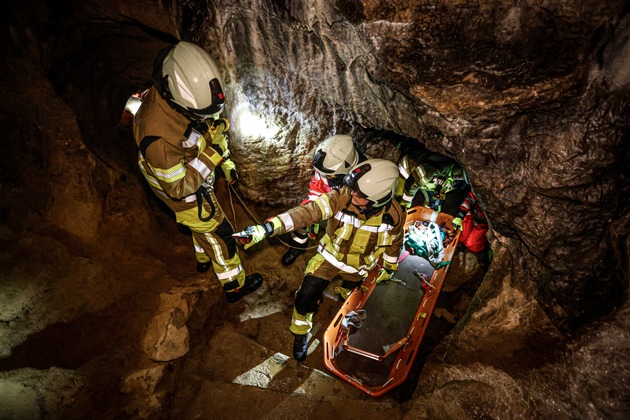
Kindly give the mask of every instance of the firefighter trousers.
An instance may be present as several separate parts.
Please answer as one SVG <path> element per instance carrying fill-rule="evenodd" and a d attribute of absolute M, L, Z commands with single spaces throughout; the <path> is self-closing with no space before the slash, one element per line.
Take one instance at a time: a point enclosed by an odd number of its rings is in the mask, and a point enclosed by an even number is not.
<path fill-rule="evenodd" d="M 235 233 L 225 217 L 220 218 L 221 223 L 214 218 L 205 222 L 200 220 L 197 213 L 197 208 L 187 210 L 176 213 L 177 221 L 191 229 L 196 261 L 203 263 L 211 261 L 215 273 L 222 287 L 227 291 L 243 286 L 245 282 L 245 273 L 238 254 L 235 240 L 231 235 Z"/>
<path fill-rule="evenodd" d="M 305 335 L 311 331 L 313 324 L 313 317 L 319 307 L 325 290 L 331 281 L 341 278 L 342 284 L 339 289 L 340 297 L 345 300 L 353 289 L 360 286 L 365 278 L 358 274 L 342 272 L 336 267 L 326 261 L 320 254 L 316 254 L 308 263 L 303 281 L 296 294 L 292 317 L 292 321 L 290 327 L 291 332 L 297 335 Z"/>

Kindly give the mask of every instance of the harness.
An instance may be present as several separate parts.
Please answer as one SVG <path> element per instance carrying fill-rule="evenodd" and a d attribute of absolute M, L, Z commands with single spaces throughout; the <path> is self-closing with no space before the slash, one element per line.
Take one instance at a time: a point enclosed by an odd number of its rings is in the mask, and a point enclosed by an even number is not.
<path fill-rule="evenodd" d="M 212 184 L 214 180 L 214 176 L 210 181 L 206 179 L 199 189 L 195 193 L 197 201 L 198 217 L 201 222 L 208 222 L 214 217 L 216 210 L 211 197 L 210 194 L 213 190 Z M 139 150 L 141 155 L 145 160 L 146 151 L 150 145 L 162 137 L 156 136 L 146 136 L 141 141 L 139 145 Z M 209 216 L 204 218 L 202 215 L 203 207 L 203 201 L 204 197 L 210 206 L 211 211 Z"/>
<path fill-rule="evenodd" d="M 203 222 L 207 222 L 211 220 L 215 214 L 216 210 L 214 205 L 210 194 L 213 190 L 212 183 L 214 179 L 212 175 L 212 180 L 209 182 L 207 178 L 202 185 L 195 193 L 197 198 L 198 218 Z M 211 208 L 211 212 L 209 216 L 205 218 L 202 216 L 203 202 L 204 197 Z"/>

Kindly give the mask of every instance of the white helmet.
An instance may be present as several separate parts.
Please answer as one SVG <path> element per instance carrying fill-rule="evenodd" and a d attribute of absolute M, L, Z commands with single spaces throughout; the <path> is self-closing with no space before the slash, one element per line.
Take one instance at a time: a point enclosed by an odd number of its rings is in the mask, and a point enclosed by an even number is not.
<path fill-rule="evenodd" d="M 354 146 L 351 136 L 347 135 L 334 135 L 326 139 L 318 146 L 312 161 L 312 164 L 317 171 L 326 176 L 345 175 L 353 167 L 358 163 L 359 155 Z"/>
<path fill-rule="evenodd" d="M 217 64 L 205 50 L 191 43 L 182 41 L 163 50 L 159 53 L 154 63 L 153 78 L 160 93 L 164 98 L 178 105 L 182 108 L 200 117 L 212 117 L 216 119 L 223 110 L 225 101 L 220 74 Z"/>
<path fill-rule="evenodd" d="M 360 197 L 369 200 L 368 207 L 380 207 L 388 203 L 393 198 L 399 174 L 399 171 L 396 164 L 390 161 L 382 159 L 370 159 L 363 162 L 351 170 L 344 178 L 344 183 Z"/>

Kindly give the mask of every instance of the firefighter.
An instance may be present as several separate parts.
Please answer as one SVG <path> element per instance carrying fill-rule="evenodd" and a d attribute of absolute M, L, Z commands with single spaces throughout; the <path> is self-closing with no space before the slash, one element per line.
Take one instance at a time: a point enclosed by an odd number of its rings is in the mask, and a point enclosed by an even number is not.
<path fill-rule="evenodd" d="M 263 282 L 261 274 L 246 275 L 237 252 L 232 228 L 221 209 L 213 192 L 215 169 L 220 167 L 229 184 L 237 181 L 236 167 L 230 158 L 227 134 L 229 124 L 226 119 L 220 118 L 225 102 L 219 70 L 215 62 L 205 50 L 189 42 L 180 42 L 163 49 L 155 59 L 152 76 L 154 84 L 144 96 L 141 104 L 134 117 L 133 131 L 139 149 L 138 162 L 141 171 L 152 190 L 175 213 L 176 221 L 190 228 L 197 262 L 197 271 L 204 273 L 212 267 L 224 291 L 228 302 L 233 303 L 257 289 Z"/>
<path fill-rule="evenodd" d="M 486 234 L 489 228 L 487 218 L 485 213 L 475 194 L 470 190 L 460 206 L 460 211 L 452 221 L 453 226 L 462 228 L 459 241 L 461 243 L 472 252 L 480 252 L 485 248 L 486 242 Z"/>
<path fill-rule="evenodd" d="M 348 135 L 334 135 L 324 140 L 317 148 L 312 160 L 314 172 L 310 182 L 308 196 L 300 205 L 309 203 L 321 195 L 329 192 L 333 189 L 340 189 L 343 185 L 343 178 L 357 163 L 367 160 L 365 156 L 356 150 L 352 138 Z M 309 237 L 317 234 L 318 225 L 314 225 L 314 228 L 305 228 L 290 232 L 289 248 L 280 261 L 287 267 L 294 263 L 298 256 L 304 253 L 308 245 Z"/>
<path fill-rule="evenodd" d="M 438 169 L 433 166 L 426 161 L 420 162 L 409 155 L 405 155 L 399 161 L 398 168 L 400 173 L 396 189 L 396 197 L 403 208 L 409 209 L 416 194 L 421 191 L 424 197 L 423 205 L 431 208 L 437 211 L 441 211 L 447 194 L 460 186 L 462 182 L 467 183 L 464 171 L 461 166 L 453 164 L 448 164 Z"/>
<path fill-rule="evenodd" d="M 246 249 L 268 236 L 273 236 L 308 226 L 319 221 L 328 220 L 325 234 L 320 241 L 317 252 L 307 264 L 303 281 L 296 294 L 290 331 L 294 334 L 293 357 L 300 362 L 307 357 L 308 334 L 312 327 L 312 319 L 319 306 L 324 291 L 331 281 L 341 278 L 340 297 L 346 299 L 354 288 L 359 287 L 370 271 L 375 268 L 381 257 L 383 266 L 377 281 L 390 279 L 398 266 L 398 259 L 403 243 L 404 212 L 398 203 L 393 199 L 398 175 L 397 166 L 392 162 L 381 159 L 369 159 L 352 169 L 344 178 L 344 187 L 319 196 L 310 203 L 296 207 L 270 219 L 262 225 L 251 226 L 241 233 L 252 237 Z"/>

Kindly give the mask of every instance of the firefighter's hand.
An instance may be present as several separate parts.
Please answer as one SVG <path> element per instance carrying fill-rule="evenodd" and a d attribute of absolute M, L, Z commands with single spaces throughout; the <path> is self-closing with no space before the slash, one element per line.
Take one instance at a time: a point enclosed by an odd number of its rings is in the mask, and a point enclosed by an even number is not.
<path fill-rule="evenodd" d="M 462 223 L 462 219 L 458 217 L 457 217 L 452 220 L 452 224 L 455 229 L 455 230 L 460 229 L 461 229 L 463 233 Z"/>
<path fill-rule="evenodd" d="M 392 270 L 382 269 L 379 275 L 376 280 L 376 283 L 380 283 L 380 282 L 389 280 L 393 277 L 394 271 Z"/>
<path fill-rule="evenodd" d="M 212 136 L 212 142 L 211 147 L 224 158 L 229 157 L 228 140 L 226 134 L 220 133 L 222 134 L 216 134 Z"/>
<path fill-rule="evenodd" d="M 229 122 L 224 118 L 220 118 L 218 119 L 213 121 L 212 125 L 212 129 L 213 133 L 217 132 L 220 133 L 227 132 L 229 129 Z"/>
<path fill-rule="evenodd" d="M 251 239 L 245 243 L 244 249 L 248 249 L 255 244 L 263 240 L 265 237 L 273 235 L 275 229 L 281 227 L 281 220 L 277 217 L 273 217 L 265 222 L 263 225 L 256 225 L 247 227 L 244 231 L 233 235 L 242 238 L 246 237 Z"/>
<path fill-rule="evenodd" d="M 411 202 L 401 198 L 400 203 L 401 207 L 406 210 L 410 208 L 412 203 Z"/>
<path fill-rule="evenodd" d="M 198 155 L 203 152 L 206 148 L 206 139 L 204 135 L 208 133 L 209 127 L 207 123 L 203 120 L 192 120 L 189 124 L 184 134 L 186 139 L 187 147 L 192 147 L 192 144 L 196 144 L 198 149 Z"/>
<path fill-rule="evenodd" d="M 248 249 L 252 246 L 260 242 L 267 236 L 264 227 L 261 225 L 255 225 L 253 226 L 248 226 L 242 233 L 248 234 L 249 240 L 244 246 L 244 249 Z"/>
<path fill-rule="evenodd" d="M 236 170 L 236 167 L 234 163 L 231 159 L 225 159 L 221 164 L 221 168 L 224 172 L 227 183 L 233 187 L 234 189 L 238 188 L 238 174 Z"/>
<path fill-rule="evenodd" d="M 210 132 L 212 139 L 212 148 L 214 149 L 225 158 L 229 157 L 228 140 L 227 131 L 229 127 L 229 124 L 226 119 L 220 118 L 222 119 L 215 120 L 210 128 Z"/>

